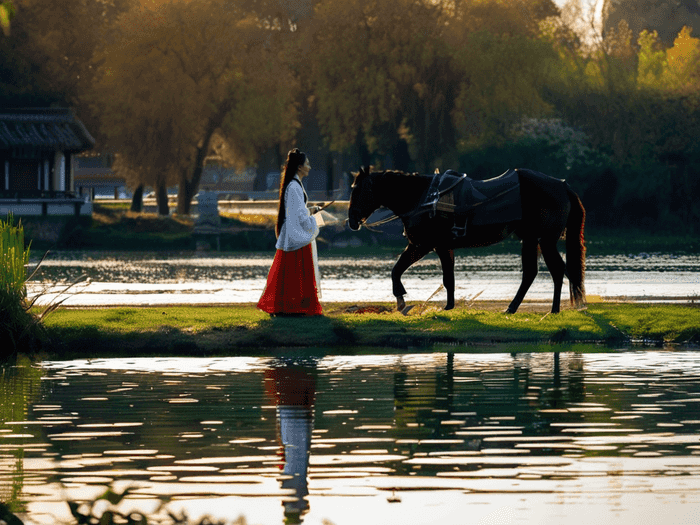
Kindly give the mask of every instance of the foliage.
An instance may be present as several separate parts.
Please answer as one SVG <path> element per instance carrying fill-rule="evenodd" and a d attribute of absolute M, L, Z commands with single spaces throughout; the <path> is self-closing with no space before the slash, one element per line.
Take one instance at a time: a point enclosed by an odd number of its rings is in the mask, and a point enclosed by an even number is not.
<path fill-rule="evenodd" d="M 27 295 L 26 284 L 34 274 L 28 276 L 26 268 L 29 262 L 30 248 L 25 246 L 24 237 L 24 230 L 21 223 L 15 226 L 11 214 L 6 222 L 0 219 L 0 315 L 0 359 L 5 360 L 20 352 L 33 353 L 39 350 L 46 341 L 45 334 L 41 321 L 60 306 L 67 296 L 60 300 L 52 301 L 41 309 L 34 309 L 34 305 L 43 293 L 36 294 L 30 301 Z M 84 279 L 83 275 L 66 287 L 60 294 L 64 294 L 73 286 Z M 46 256 L 46 252 L 33 271 L 36 272 Z"/>
<path fill-rule="evenodd" d="M 16 10 L 12 2 L 8 0 L 6 1 L 0 2 L 0 27 L 7 38 L 10 34 L 10 23 L 13 17 L 15 16 Z"/>
<path fill-rule="evenodd" d="M 694 204 L 700 197 L 700 147 L 694 139 L 700 132 L 700 42 L 686 26 L 670 39 L 660 27 L 637 33 L 639 20 L 624 21 L 612 6 L 604 34 L 586 26 L 585 11 L 568 8 L 563 16 L 551 0 L 313 0 L 300 4 L 276 0 L 25 0 L 12 24 L 12 36 L 0 38 L 0 97 L 4 106 L 71 104 L 102 146 L 108 143 L 117 156 L 116 167 L 134 187 L 144 183 L 158 189 L 160 214 L 169 213 L 165 187 L 179 185 L 178 213 L 187 214 L 206 158 L 212 155 L 229 163 L 251 165 L 313 135 L 317 125 L 327 146 L 335 152 L 358 152 L 363 164 L 391 157 L 395 168 L 409 171 L 460 168 L 473 173 L 474 160 L 504 172 L 508 159 L 536 162 L 571 180 L 584 195 L 584 204 L 602 210 L 590 216 L 603 227 L 621 222 L 627 227 L 699 232 L 700 210 Z M 528 122 L 560 122 L 560 130 L 577 130 L 571 138 L 577 149 L 584 143 L 589 152 L 572 158 L 564 141 L 522 133 Z M 320 144 L 299 145 L 310 151 Z M 616 208 L 615 216 L 601 211 Z M 506 157 L 487 159 L 506 151 Z"/>
<path fill-rule="evenodd" d="M 0 313 L 0 346 L 2 350 L 0 358 L 5 359 L 19 350 L 21 346 L 31 340 L 31 331 L 35 323 L 34 317 L 27 312 L 26 271 L 30 252 L 29 248 L 25 248 L 24 233 L 21 223 L 15 226 L 11 215 L 6 222 L 0 219 Z"/>
<path fill-rule="evenodd" d="M 99 71 L 93 102 L 102 111 L 103 129 L 112 146 L 120 155 L 119 168 L 137 181 L 161 189 L 175 182 L 180 185 L 178 212 L 188 214 L 191 200 L 197 190 L 205 158 L 211 153 L 215 136 L 234 152 L 239 163 L 254 162 L 261 151 L 271 144 L 289 139 L 295 123 L 292 96 L 295 83 L 273 46 L 268 45 L 269 34 L 239 8 L 238 4 L 216 0 L 195 0 L 188 2 L 166 2 L 151 8 L 136 6 L 119 19 L 115 28 L 115 40 L 106 43 L 96 57 Z M 164 215 L 168 211 L 163 205 L 158 211 Z"/>
<path fill-rule="evenodd" d="M 592 214 L 593 222 L 600 226 L 641 228 L 656 231 L 682 230 L 689 233 L 698 232 L 697 221 L 700 216 L 694 203 L 700 198 L 700 181 L 696 175 L 700 157 L 700 149 L 692 139 L 698 132 L 700 124 L 700 106 L 695 81 L 697 43 L 687 28 L 681 31 L 673 47 L 665 49 L 655 32 L 644 31 L 637 38 L 623 21 L 586 53 L 574 51 L 559 43 L 554 43 L 561 57 L 566 57 L 568 66 L 562 69 L 549 88 L 547 98 L 562 119 L 585 133 L 600 162 L 595 169 L 584 168 L 577 182 L 584 194 L 584 206 L 598 207 L 601 212 Z"/>
<path fill-rule="evenodd" d="M 445 21 L 440 4 L 418 0 L 401 0 L 394 2 L 373 2 L 366 0 L 326 0 L 317 6 L 314 22 L 306 36 L 313 60 L 308 65 L 310 74 L 308 80 L 320 126 L 333 150 L 342 151 L 355 144 L 358 139 L 372 152 L 387 153 L 401 143 L 410 148 L 413 158 L 427 164 L 442 149 L 449 148 L 454 136 L 450 116 L 458 77 L 452 69 L 451 58 L 442 35 Z"/>
<path fill-rule="evenodd" d="M 461 143 L 476 139 L 484 143 L 494 139 L 505 139 L 501 132 L 524 112 L 538 114 L 549 109 L 539 95 L 538 70 L 551 54 L 550 48 L 535 38 L 538 20 L 557 10 L 551 2 L 457 2 L 453 5 L 419 0 L 371 2 L 364 0 L 332 0 L 318 5 L 307 48 L 313 50 L 310 84 L 319 123 L 333 150 L 341 151 L 361 140 L 373 153 L 398 155 L 403 144 L 413 165 L 428 172 L 441 163 L 449 168 Z M 410 169 L 403 159 L 398 158 L 396 163 L 404 169 Z"/>
<path fill-rule="evenodd" d="M 118 508 L 133 491 L 129 486 L 121 492 L 109 487 L 105 492 L 93 500 L 83 504 L 73 501 L 68 501 L 69 508 L 78 525 L 114 525 L 118 524 L 135 525 L 146 525 L 155 523 L 173 525 L 226 525 L 227 520 L 215 520 L 207 516 L 201 518 L 198 522 L 190 520 L 184 511 L 178 515 L 164 508 L 170 501 L 169 497 L 160 496 L 160 504 L 148 517 L 140 512 L 130 511 L 123 512 Z M 233 525 L 246 525 L 246 521 L 242 516 L 230 523 Z M 167 514 L 167 518 L 162 518 L 158 514 Z M 107 504 L 107 508 L 104 508 L 103 502 Z"/>
<path fill-rule="evenodd" d="M 14 227 L 12 215 L 6 221 L 0 220 L 0 281 L 2 285 L 0 292 L 14 302 L 20 303 L 26 299 L 26 290 L 25 286 L 26 274 L 25 267 L 29 259 L 29 248 L 25 248 L 24 239 L 24 233 L 21 223 Z"/>

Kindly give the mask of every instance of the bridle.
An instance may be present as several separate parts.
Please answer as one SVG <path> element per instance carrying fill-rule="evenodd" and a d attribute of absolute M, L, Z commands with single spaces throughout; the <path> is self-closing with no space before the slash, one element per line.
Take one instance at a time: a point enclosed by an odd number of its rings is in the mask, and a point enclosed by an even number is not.
<path fill-rule="evenodd" d="M 380 231 L 373 229 L 393 221 L 399 218 L 399 215 L 393 214 L 390 216 L 371 223 L 366 222 L 369 216 L 365 218 L 358 221 L 358 229 L 364 227 L 371 231 L 373 231 L 376 233 L 381 233 Z M 372 179 L 368 179 L 364 184 L 369 185 L 373 183 Z M 371 187 L 369 187 L 364 190 L 371 193 Z M 356 180 L 351 187 L 353 190 L 356 186 Z M 384 208 L 381 205 L 378 209 Z M 346 222 L 350 221 L 346 218 Z M 374 210 L 373 213 L 378 210 Z M 369 172 L 366 174 L 369 175 Z"/>
<path fill-rule="evenodd" d="M 365 223 L 367 219 L 364 219 L 359 223 L 360 227 L 364 227 L 371 231 L 376 231 L 374 232 L 380 233 L 372 228 L 378 227 L 395 220 L 399 218 L 399 216 L 394 214 L 390 216 L 379 220 L 369 224 Z"/>

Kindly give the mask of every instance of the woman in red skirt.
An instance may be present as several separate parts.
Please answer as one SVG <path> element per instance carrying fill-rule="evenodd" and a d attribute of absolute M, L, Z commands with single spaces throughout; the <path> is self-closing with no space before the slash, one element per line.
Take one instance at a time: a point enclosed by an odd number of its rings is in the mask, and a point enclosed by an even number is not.
<path fill-rule="evenodd" d="M 272 315 L 322 315 L 322 309 L 319 302 L 320 280 L 315 240 L 323 223 L 320 214 L 311 215 L 306 205 L 308 198 L 301 181 L 310 172 L 310 162 L 304 153 L 295 148 L 289 152 L 280 181 L 280 198 L 276 230 L 277 240 L 275 257 L 267 278 L 267 285 L 256 307 Z"/>

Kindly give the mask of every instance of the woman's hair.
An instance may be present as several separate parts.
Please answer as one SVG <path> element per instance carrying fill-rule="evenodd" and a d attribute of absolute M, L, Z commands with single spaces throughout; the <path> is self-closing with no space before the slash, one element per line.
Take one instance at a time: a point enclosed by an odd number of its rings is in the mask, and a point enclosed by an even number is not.
<path fill-rule="evenodd" d="M 303 166 L 306 160 L 306 154 L 296 148 L 289 151 L 280 179 L 279 205 L 278 210 L 278 216 L 276 226 L 276 236 L 279 236 L 283 224 L 285 219 L 286 212 L 284 200 L 285 190 L 294 177 L 301 166 Z"/>

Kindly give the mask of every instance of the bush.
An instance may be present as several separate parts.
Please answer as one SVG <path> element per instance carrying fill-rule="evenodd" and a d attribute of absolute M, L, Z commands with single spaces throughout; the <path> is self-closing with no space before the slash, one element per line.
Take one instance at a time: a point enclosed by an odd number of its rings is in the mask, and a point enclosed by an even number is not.
<path fill-rule="evenodd" d="M 20 350 L 34 350 L 38 344 L 39 326 L 38 321 L 29 311 L 30 305 L 27 301 L 26 283 L 27 281 L 26 266 L 29 260 L 30 249 L 24 245 L 24 232 L 21 223 L 13 226 L 13 219 L 10 215 L 7 221 L 0 220 L 0 359 L 6 359 Z"/>

